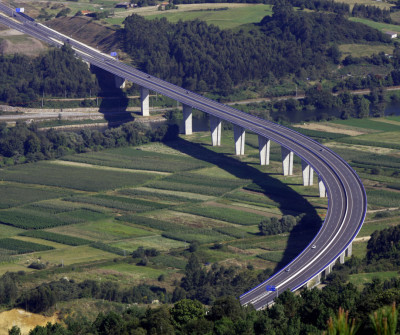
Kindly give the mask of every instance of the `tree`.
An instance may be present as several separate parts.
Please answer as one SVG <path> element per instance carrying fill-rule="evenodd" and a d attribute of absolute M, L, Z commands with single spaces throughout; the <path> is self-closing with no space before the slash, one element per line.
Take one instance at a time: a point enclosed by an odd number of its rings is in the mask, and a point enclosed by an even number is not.
<path fill-rule="evenodd" d="M 349 313 L 347 310 L 345 313 L 344 309 L 340 308 L 339 309 L 337 316 L 330 317 L 327 323 L 328 325 L 328 335 L 334 335 L 338 334 L 343 335 L 352 335 L 356 334 L 357 331 L 359 327 L 360 326 L 355 324 L 355 318 L 350 321 L 349 320 Z"/>
<path fill-rule="evenodd" d="M 8 334 L 11 335 L 21 335 L 21 331 L 19 327 L 17 326 L 13 326 L 10 330 L 9 328 Z"/>
<path fill-rule="evenodd" d="M 386 306 L 382 308 L 370 315 L 370 319 L 376 334 L 381 335 L 394 335 L 396 334 L 398 319 L 398 311 L 396 308 L 396 304 L 397 303 L 393 302 L 392 306 Z"/>
<path fill-rule="evenodd" d="M 204 318 L 205 314 L 205 310 L 203 305 L 197 300 L 183 299 L 176 303 L 173 307 L 170 312 L 173 320 L 174 325 L 179 329 L 181 329 L 190 321 L 198 319 Z"/>

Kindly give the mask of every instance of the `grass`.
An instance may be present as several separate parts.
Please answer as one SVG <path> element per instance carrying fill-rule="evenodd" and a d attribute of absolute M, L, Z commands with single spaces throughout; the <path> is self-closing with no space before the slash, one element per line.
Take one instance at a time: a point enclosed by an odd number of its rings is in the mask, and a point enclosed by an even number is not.
<path fill-rule="evenodd" d="M 100 270 L 111 271 L 116 271 L 122 273 L 128 274 L 132 276 L 137 280 L 152 279 L 157 279 L 161 274 L 165 274 L 166 271 L 163 269 L 155 269 L 148 266 L 139 266 L 131 264 L 121 263 L 114 264 L 100 267 L 99 268 Z"/>
<path fill-rule="evenodd" d="M 253 213 L 243 211 L 225 207 L 214 207 L 209 205 L 207 206 L 193 206 L 180 208 L 180 211 L 184 211 L 183 212 L 197 215 L 211 218 L 241 225 L 256 225 L 258 224 L 267 217 Z"/>
<path fill-rule="evenodd" d="M 382 281 L 389 280 L 392 278 L 397 278 L 399 274 L 397 271 L 385 271 L 387 272 L 382 272 L 362 273 L 354 274 L 350 275 L 349 282 L 361 289 L 368 283 L 371 283 L 374 278 L 378 278 L 382 280 Z"/>
<path fill-rule="evenodd" d="M 108 219 L 100 221 L 74 225 L 67 227 L 60 227 L 46 230 L 47 231 L 65 235 L 73 236 L 95 241 L 112 241 L 154 235 L 154 233 L 136 226 L 134 226 L 118 222 L 112 219 Z"/>
<path fill-rule="evenodd" d="M 362 128 L 369 129 L 377 131 L 386 132 L 400 132 L 400 125 L 396 125 L 388 123 L 378 122 L 380 121 L 373 121 L 375 120 L 371 118 L 368 118 L 364 119 L 354 119 L 340 120 L 336 120 L 332 121 L 332 123 L 342 125 L 350 126 L 358 128 Z M 400 32 L 400 26 L 396 26 L 399 30 Z"/>
<path fill-rule="evenodd" d="M 35 258 L 40 258 L 43 263 L 49 262 L 51 264 L 61 264 L 62 261 L 64 265 L 68 265 L 85 262 L 92 262 L 107 259 L 112 259 L 116 257 L 114 254 L 90 247 L 91 246 L 77 246 L 75 247 L 70 247 L 62 249 L 57 249 L 49 251 L 36 252 L 28 258 L 26 259 L 21 258 L 19 263 L 26 263 L 27 259 Z"/>
<path fill-rule="evenodd" d="M 231 7 L 226 3 L 220 3 L 216 8 L 208 10 L 206 9 L 196 9 L 185 11 L 174 10 L 164 11 L 151 15 L 146 16 L 146 18 L 151 19 L 165 17 L 168 21 L 173 22 L 192 20 L 198 19 L 204 21 L 208 24 L 212 24 L 222 29 L 230 29 L 239 27 L 239 26 L 251 23 L 257 23 L 261 21 L 263 17 L 272 15 L 272 5 L 263 5 L 259 4 L 255 5 L 248 5 L 237 7 Z M 225 10 L 214 10 L 223 8 Z"/>
<path fill-rule="evenodd" d="M 367 194 L 368 204 L 375 205 L 383 207 L 399 207 L 400 201 L 400 192 L 392 192 L 384 190 L 375 190 L 367 189 Z"/>
<path fill-rule="evenodd" d="M 57 165 L 50 162 L 42 161 L 42 162 L 16 166 L 2 170 L 3 180 L 11 181 L 28 184 L 35 184 L 87 191 L 99 191 L 133 186 L 142 184 L 155 176 L 142 173 L 121 172 L 93 169 L 82 167 Z"/>
<path fill-rule="evenodd" d="M 183 241 L 174 240 L 158 235 L 150 236 L 124 240 L 113 243 L 111 245 L 119 248 L 125 250 L 134 251 L 139 247 L 150 248 L 154 248 L 160 251 L 168 251 L 172 249 L 181 248 L 189 245 Z"/>
<path fill-rule="evenodd" d="M 165 172 L 170 172 L 185 171 L 207 166 L 207 163 L 193 158 L 181 155 L 165 154 L 165 153 L 140 150 L 133 147 L 126 147 L 122 148 L 82 154 L 63 157 L 64 160 L 89 164 L 119 168 L 141 170 Z"/>
<path fill-rule="evenodd" d="M 383 45 L 355 44 L 341 44 L 338 49 L 342 52 L 342 56 L 343 60 L 346 56 L 350 55 L 354 57 L 367 57 L 372 55 L 373 54 L 377 54 L 381 52 L 383 52 L 386 54 L 392 54 L 393 52 L 393 46 Z"/>
<path fill-rule="evenodd" d="M 386 2 L 380 2 L 372 0 L 343 0 L 339 1 L 348 4 L 349 4 L 351 9 L 353 8 L 354 4 L 362 4 L 370 6 L 376 6 L 381 8 L 382 9 L 388 9 L 392 6 L 390 3 Z"/>
<path fill-rule="evenodd" d="M 400 33 L 400 26 L 392 24 L 388 24 L 380 22 L 376 22 L 368 19 L 355 17 L 353 17 L 349 18 L 350 21 L 362 23 L 368 26 L 381 31 L 383 32 L 387 31 L 391 31 L 395 32 Z"/>
<path fill-rule="evenodd" d="M 370 236 L 374 231 L 379 230 L 380 230 L 399 224 L 398 219 L 398 217 L 393 217 L 395 218 L 390 218 L 378 220 L 364 222 L 364 223 L 358 235 L 359 237 L 366 236 Z"/>

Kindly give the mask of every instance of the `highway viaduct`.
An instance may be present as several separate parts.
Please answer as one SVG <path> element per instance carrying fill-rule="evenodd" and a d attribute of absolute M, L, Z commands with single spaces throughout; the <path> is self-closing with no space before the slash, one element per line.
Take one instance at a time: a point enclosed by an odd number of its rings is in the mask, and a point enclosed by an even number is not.
<path fill-rule="evenodd" d="M 247 114 L 240 111 L 159 79 L 118 61 L 112 57 L 47 27 L 28 18 L 16 15 L 15 10 L 6 6 L 0 2 L 0 23 L 28 34 L 52 45 L 59 47 L 68 42 L 82 60 L 114 74 L 119 87 L 124 85 L 125 79 L 141 86 L 141 112 L 143 116 L 149 116 L 149 90 L 154 91 L 178 101 L 183 104 L 184 133 L 188 135 L 192 133 L 192 110 L 196 109 L 209 115 L 212 146 L 221 145 L 221 124 L 222 120 L 232 123 L 234 128 L 235 155 L 244 155 L 246 129 L 258 135 L 260 164 L 268 166 L 270 155 L 270 142 L 274 141 L 281 146 L 283 175 L 293 175 L 293 155 L 295 154 L 301 158 L 302 164 L 303 186 L 313 185 L 314 174 L 318 175 L 319 197 L 328 197 L 328 208 L 325 220 L 320 230 L 308 246 L 284 268 L 248 292 L 241 295 L 240 300 L 243 305 L 253 304 L 256 309 L 262 309 L 269 305 L 278 294 L 288 289 L 294 291 L 302 287 L 317 284 L 323 274 L 328 274 L 337 260 L 343 263 L 345 256 L 350 256 L 352 252 L 352 242 L 361 228 L 366 214 L 367 202 L 364 187 L 354 170 L 340 157 L 328 148 L 301 134 L 277 124 Z M 267 286 L 277 288 L 274 292 L 267 291 Z"/>

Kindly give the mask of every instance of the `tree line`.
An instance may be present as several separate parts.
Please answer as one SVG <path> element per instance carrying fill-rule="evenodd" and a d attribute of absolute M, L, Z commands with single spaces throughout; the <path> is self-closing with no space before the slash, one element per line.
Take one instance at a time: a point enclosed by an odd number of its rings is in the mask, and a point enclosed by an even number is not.
<path fill-rule="evenodd" d="M 46 131 L 41 131 L 35 123 L 27 124 L 23 122 L 17 122 L 16 126 L 12 127 L 8 127 L 6 123 L 0 123 L 0 166 L 36 161 L 46 159 L 53 159 L 67 154 L 84 152 L 130 145 L 137 145 L 153 141 L 161 141 L 173 139 L 177 137 L 179 132 L 178 126 L 174 125 L 163 125 L 153 130 L 142 126 L 134 122 L 126 123 L 119 127 L 106 129 L 104 132 L 97 130 L 83 129 L 77 132 L 56 131 L 53 128 Z"/>
<path fill-rule="evenodd" d="M 340 14 L 309 13 L 294 11 L 292 5 L 284 1 L 280 1 L 273 8 L 273 16 L 267 16 L 256 26 L 249 30 L 223 30 L 198 20 L 171 23 L 164 19 L 148 20 L 138 15 L 132 15 L 124 21 L 125 27 L 120 35 L 121 43 L 134 60 L 136 66 L 144 71 L 191 90 L 196 90 L 200 92 L 212 91 L 228 94 L 236 87 L 244 86 L 251 81 L 259 81 L 265 85 L 272 83 L 278 78 L 292 74 L 305 77 L 326 72 L 328 65 L 337 61 L 337 53 L 332 47 L 332 43 L 365 43 L 374 41 L 389 42 L 390 38 L 378 31 L 361 24 L 349 21 Z"/>

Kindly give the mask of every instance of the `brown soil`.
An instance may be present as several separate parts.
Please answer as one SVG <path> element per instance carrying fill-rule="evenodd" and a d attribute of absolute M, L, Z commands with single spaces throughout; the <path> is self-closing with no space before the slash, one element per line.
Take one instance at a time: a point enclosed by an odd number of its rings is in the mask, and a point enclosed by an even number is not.
<path fill-rule="evenodd" d="M 30 313 L 25 311 L 21 309 L 12 309 L 12 310 L 0 313 L 0 335 L 8 335 L 8 329 L 11 329 L 14 325 L 18 326 L 21 330 L 22 335 L 28 334 L 30 330 L 37 326 L 37 325 L 44 326 L 49 322 L 54 323 L 58 321 L 58 318 L 56 314 L 50 317 L 48 317 L 38 314 Z"/>
<path fill-rule="evenodd" d="M 58 18 L 46 23 L 50 27 L 64 34 L 87 44 L 93 47 L 101 46 L 101 49 L 106 52 L 118 49 L 115 34 L 115 30 L 103 26 L 97 23 L 94 23 L 90 18 L 84 17 L 70 17 Z"/>

